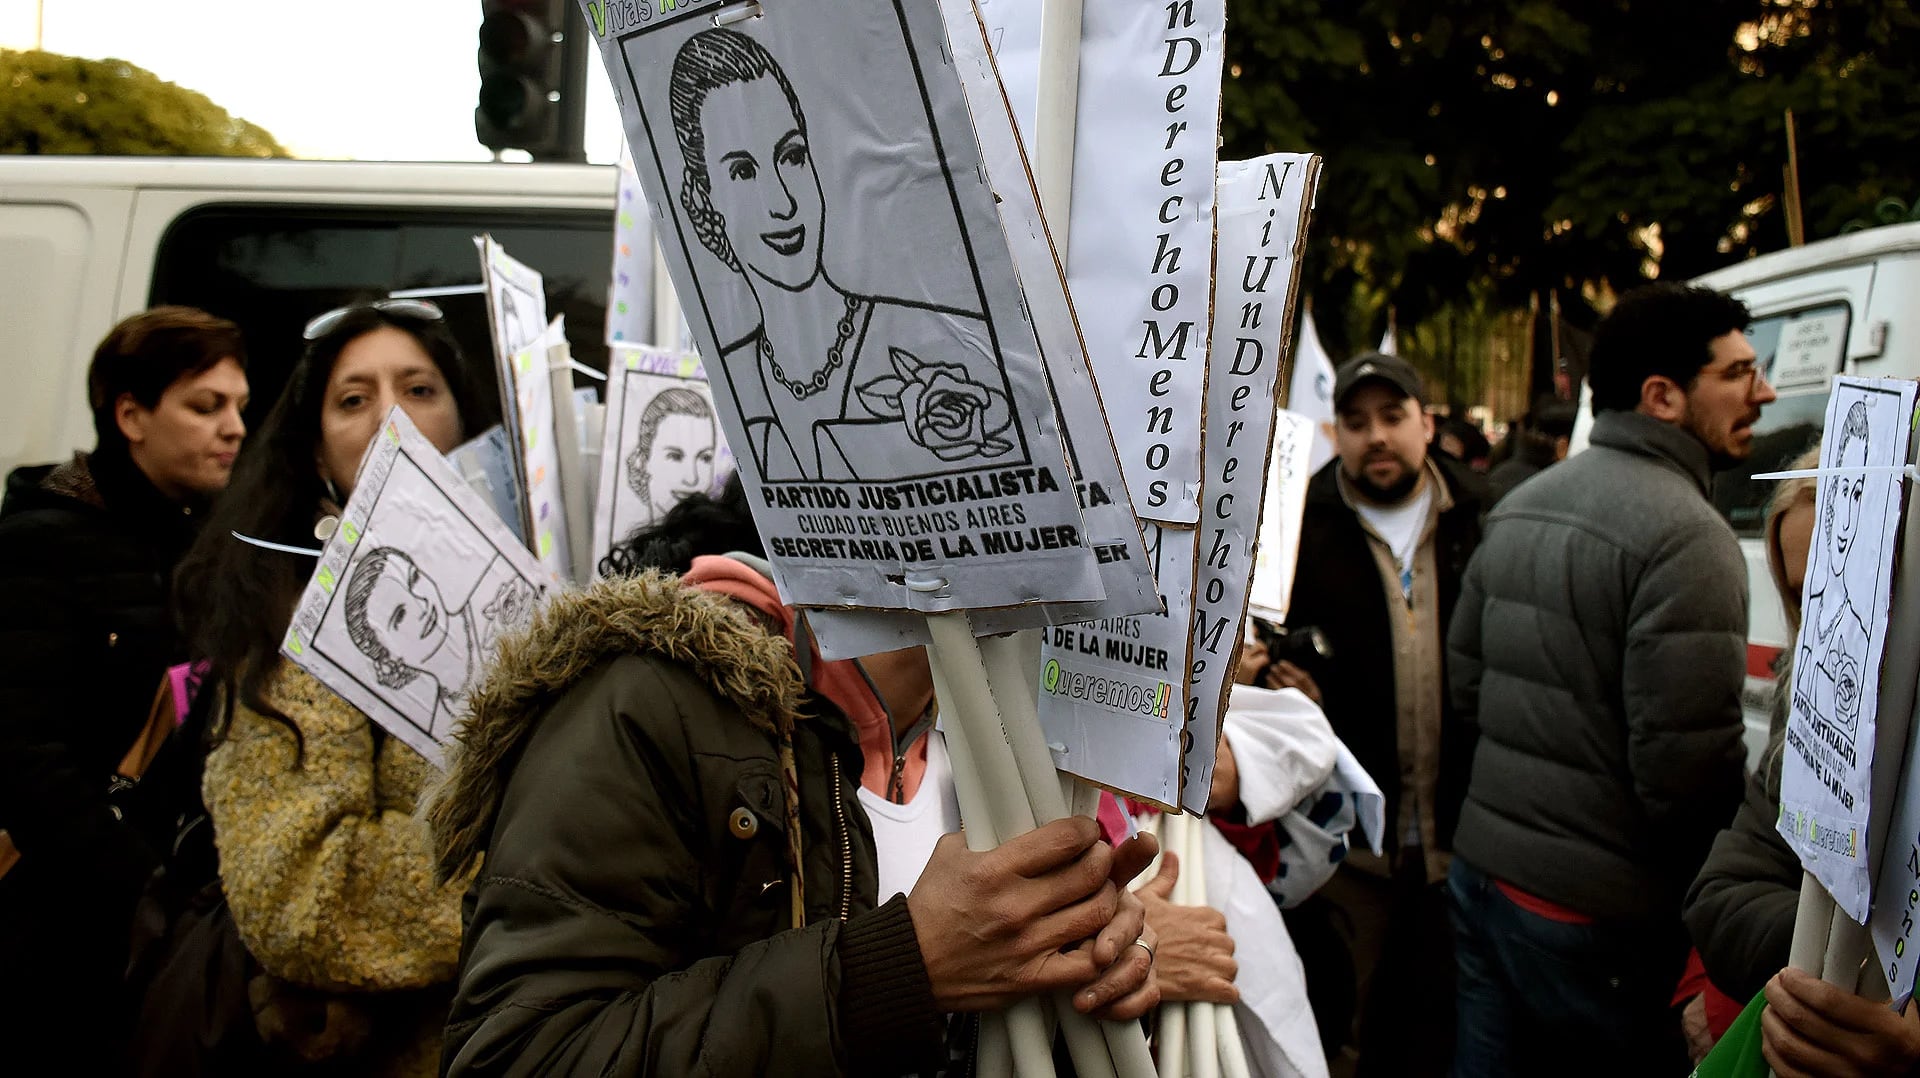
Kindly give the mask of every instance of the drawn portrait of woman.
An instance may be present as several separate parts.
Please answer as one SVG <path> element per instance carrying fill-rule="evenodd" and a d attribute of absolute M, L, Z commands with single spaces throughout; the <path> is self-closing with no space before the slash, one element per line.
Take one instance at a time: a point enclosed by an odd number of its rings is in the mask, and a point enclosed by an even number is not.
<path fill-rule="evenodd" d="M 1023 460 L 1006 382 L 982 314 L 918 301 L 858 294 L 833 282 L 822 263 L 829 218 L 806 114 L 788 76 L 763 44 L 734 29 L 713 29 L 691 36 L 675 54 L 668 95 L 683 171 L 677 199 L 700 243 L 743 281 L 753 300 L 753 329 L 722 348 L 721 360 L 748 429 L 751 455 L 767 479 L 889 478 L 948 473 L 988 464 L 1015 464 Z"/>
<path fill-rule="evenodd" d="M 435 683 L 439 708 L 457 714 L 486 654 L 500 634 L 524 623 L 536 597 L 530 584 L 512 575 L 493 586 L 483 609 L 475 613 L 467 606 L 450 611 L 436 582 L 409 555 L 395 547 L 380 546 L 357 558 L 347 577 L 344 606 L 346 630 L 355 647 L 372 662 L 378 684 L 387 689 L 400 691 L 424 675 Z M 480 596 L 494 573 L 482 574 Z"/>
<path fill-rule="evenodd" d="M 663 518 L 671 508 L 695 493 L 709 493 L 713 483 L 718 436 L 711 404 L 698 391 L 682 388 L 668 388 L 656 395 L 642 411 L 633 448 L 624 460 L 625 478 L 630 489 L 637 495 L 648 517 L 635 523 L 649 523 Z"/>

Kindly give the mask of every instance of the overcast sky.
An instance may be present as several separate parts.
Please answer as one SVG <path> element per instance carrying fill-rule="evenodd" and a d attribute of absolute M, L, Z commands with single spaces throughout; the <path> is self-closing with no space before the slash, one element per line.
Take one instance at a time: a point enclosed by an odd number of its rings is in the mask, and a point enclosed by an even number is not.
<path fill-rule="evenodd" d="M 486 160 L 491 154 L 474 139 L 472 114 L 479 83 L 475 57 L 480 0 L 328 0 L 324 3 L 289 3 L 272 0 L 0 0 L 0 47 L 29 48 L 35 44 L 36 10 L 44 6 L 43 47 L 51 51 L 92 58 L 119 57 L 211 98 L 224 108 L 267 129 L 294 154 L 305 157 L 411 160 Z M 618 116 L 596 54 L 589 77 L 587 149 L 591 160 L 615 161 L 620 141 Z"/>

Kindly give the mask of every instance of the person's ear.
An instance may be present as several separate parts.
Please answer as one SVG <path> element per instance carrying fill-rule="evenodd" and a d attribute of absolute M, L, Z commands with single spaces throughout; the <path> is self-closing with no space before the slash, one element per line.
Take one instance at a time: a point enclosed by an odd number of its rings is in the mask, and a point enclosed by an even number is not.
<path fill-rule="evenodd" d="M 139 404 L 130 393 L 123 393 L 117 399 L 114 406 L 116 424 L 127 443 L 134 446 L 142 445 L 146 439 L 148 423 L 151 417 L 151 412 Z"/>
<path fill-rule="evenodd" d="M 1676 423 L 1685 418 L 1687 407 L 1687 395 L 1685 389 L 1672 379 L 1663 375 L 1652 375 L 1642 382 L 1638 411 L 1663 422 Z"/>
<path fill-rule="evenodd" d="M 1424 432 L 1424 442 L 1430 446 L 1435 441 L 1436 424 L 1433 414 L 1416 404 L 1416 407 L 1420 407 Z"/>

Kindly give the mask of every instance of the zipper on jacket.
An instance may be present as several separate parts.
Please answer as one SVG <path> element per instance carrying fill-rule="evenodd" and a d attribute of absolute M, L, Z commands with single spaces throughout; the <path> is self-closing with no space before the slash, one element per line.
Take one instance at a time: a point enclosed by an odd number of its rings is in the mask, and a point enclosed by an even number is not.
<path fill-rule="evenodd" d="M 853 867 L 850 835 L 844 801 L 844 794 L 840 760 L 837 753 L 829 752 L 833 807 L 841 854 L 841 886 L 839 900 L 838 919 L 843 922 L 849 919 L 853 882 Z"/>
<path fill-rule="evenodd" d="M 908 754 L 916 743 L 933 729 L 936 718 L 936 709 L 931 703 L 915 723 L 895 739 L 892 766 L 886 793 L 887 800 L 892 803 L 905 805 L 906 801 L 904 790 L 904 769 Z"/>

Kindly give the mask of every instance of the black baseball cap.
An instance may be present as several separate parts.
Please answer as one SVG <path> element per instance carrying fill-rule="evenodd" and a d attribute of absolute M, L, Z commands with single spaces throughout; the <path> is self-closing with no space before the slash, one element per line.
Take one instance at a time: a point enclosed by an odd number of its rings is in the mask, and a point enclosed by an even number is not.
<path fill-rule="evenodd" d="M 1362 354 L 1347 361 L 1337 371 L 1332 402 L 1336 409 L 1341 408 L 1353 390 L 1366 381 L 1377 380 L 1385 382 L 1406 396 L 1414 398 L 1424 406 L 1426 402 L 1424 383 L 1420 375 L 1409 363 L 1398 357 L 1376 352 Z"/>

